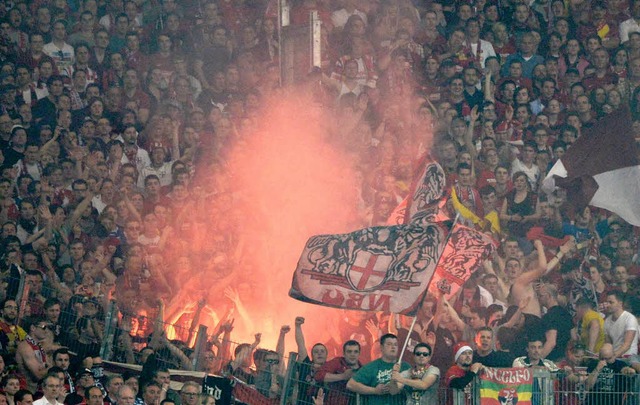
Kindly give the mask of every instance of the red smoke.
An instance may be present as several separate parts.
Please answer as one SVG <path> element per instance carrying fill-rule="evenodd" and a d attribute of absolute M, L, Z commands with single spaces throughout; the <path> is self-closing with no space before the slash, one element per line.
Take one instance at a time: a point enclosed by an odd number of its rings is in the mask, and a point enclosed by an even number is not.
<path fill-rule="evenodd" d="M 208 193 L 224 193 L 233 197 L 226 200 L 233 205 L 234 230 L 239 248 L 225 254 L 233 264 L 233 275 L 229 286 L 238 290 L 251 322 L 243 318 L 241 311 L 234 311 L 235 324 L 232 339 L 237 342 L 251 342 L 255 332 L 263 332 L 261 347 L 275 349 L 277 336 L 281 325 L 293 325 L 295 316 L 304 316 L 308 319 L 304 326 L 308 346 L 318 341 L 328 340 L 325 320 L 338 316 L 338 310 L 323 308 L 302 303 L 289 298 L 288 293 L 296 263 L 307 239 L 315 234 L 348 232 L 358 227 L 355 210 L 357 195 L 353 164 L 333 139 L 332 130 L 327 123 L 334 123 L 335 118 L 327 116 L 310 98 L 300 94 L 290 94 L 269 100 L 264 100 L 262 111 L 258 112 L 259 121 L 250 133 L 238 133 L 222 173 L 227 190 L 218 190 L 219 182 L 214 181 L 204 186 Z M 221 277 L 215 276 L 203 281 L 212 283 L 208 300 L 219 318 L 223 316 L 225 307 L 231 302 L 213 286 Z M 230 219 L 218 208 L 212 208 L 207 228 L 211 229 Z M 213 249 L 210 261 L 215 261 L 215 246 L 201 239 L 216 237 L 211 235 L 196 236 L 191 244 L 208 246 Z M 185 305 L 200 298 L 192 294 L 181 294 L 180 302 Z M 286 348 L 287 352 L 296 350 L 291 331 Z M 207 178 L 219 178 L 221 173 L 200 173 Z M 195 273 L 212 271 L 206 269 L 194 269 Z M 213 326 L 205 318 L 200 322 L 209 324 L 211 333 Z M 211 291 L 216 291 L 216 297 L 211 296 Z"/>

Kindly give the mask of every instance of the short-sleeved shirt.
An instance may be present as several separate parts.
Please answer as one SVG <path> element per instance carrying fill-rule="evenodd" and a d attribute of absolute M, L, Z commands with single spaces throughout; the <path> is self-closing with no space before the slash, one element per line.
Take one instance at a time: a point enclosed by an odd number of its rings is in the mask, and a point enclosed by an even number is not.
<path fill-rule="evenodd" d="M 386 384 L 390 382 L 394 364 L 386 362 L 381 359 L 377 359 L 365 365 L 352 377 L 355 381 L 370 387 L 375 387 L 380 384 Z M 397 405 L 404 404 L 405 398 L 402 392 L 396 395 L 366 395 L 366 403 L 369 405 Z M 409 364 L 402 362 L 400 372 L 404 371 L 410 368 Z"/>
<path fill-rule="evenodd" d="M 438 403 L 438 395 L 439 379 L 441 374 L 439 369 L 431 364 L 429 367 L 421 372 L 417 372 L 413 369 L 406 370 L 401 373 L 403 377 L 411 379 L 423 379 L 425 376 L 432 375 L 436 376 L 436 381 L 427 390 L 419 390 L 405 385 L 405 390 L 407 393 L 407 404 L 418 405 L 429 405 Z"/>
<path fill-rule="evenodd" d="M 508 352 L 501 351 L 497 351 L 493 350 L 487 356 L 482 356 L 475 350 L 473 356 L 474 361 L 482 364 L 488 367 L 503 367 L 507 368 L 511 367 L 514 359 L 513 355 Z"/>
<path fill-rule="evenodd" d="M 617 320 L 613 320 L 612 316 L 608 316 L 605 320 L 604 324 L 606 333 L 610 338 L 615 350 L 621 347 L 624 343 L 624 338 L 625 332 L 631 330 L 636 332 L 630 347 L 623 355 L 627 356 L 630 355 L 636 355 L 638 352 L 637 348 L 638 344 L 638 322 L 634 315 L 624 310 L 623 312 Z"/>
<path fill-rule="evenodd" d="M 612 363 L 607 365 L 599 372 L 594 386 L 589 395 L 587 403 L 591 405 L 623 404 L 624 392 L 630 383 L 625 384 L 626 377 L 621 374 L 622 369 L 628 365 L 620 360 L 616 360 Z M 590 374 L 597 367 L 597 362 L 593 361 L 588 367 L 586 371 Z"/>
<path fill-rule="evenodd" d="M 595 320 L 598 321 L 600 328 L 600 332 L 594 348 L 592 352 L 599 353 L 600 349 L 605 342 L 604 325 L 604 320 L 600 314 L 594 310 L 590 310 L 585 313 L 580 323 L 580 339 L 583 344 L 588 348 L 589 336 L 589 330 L 591 322 Z"/>
<path fill-rule="evenodd" d="M 548 311 L 542 318 L 542 323 L 545 333 L 549 330 L 556 330 L 556 343 L 554 347 L 547 357 L 551 360 L 556 361 L 562 359 L 565 355 L 566 348 L 568 343 L 571 338 L 571 331 L 573 324 L 573 320 L 569 312 L 565 309 L 557 305 L 548 309 Z"/>

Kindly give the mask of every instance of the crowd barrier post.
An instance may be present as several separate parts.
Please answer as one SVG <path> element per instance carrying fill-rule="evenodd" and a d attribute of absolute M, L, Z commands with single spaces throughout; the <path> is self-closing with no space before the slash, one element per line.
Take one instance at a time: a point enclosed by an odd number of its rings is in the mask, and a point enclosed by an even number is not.
<path fill-rule="evenodd" d="M 309 20 L 310 18 L 310 46 L 311 50 L 310 54 L 311 58 L 310 62 L 311 68 L 316 67 L 320 68 L 322 60 L 322 53 L 321 44 L 322 40 L 321 35 L 321 22 L 317 9 L 310 12 Z"/>
<path fill-rule="evenodd" d="M 278 43 L 283 45 L 283 29 L 289 26 L 290 22 L 290 18 L 289 7 L 287 1 L 289 0 L 278 0 L 278 28 L 277 32 L 278 38 Z M 282 46 L 278 46 L 278 58 L 280 66 L 279 83 L 281 87 L 284 82 L 283 73 L 282 73 L 285 65 L 283 59 L 284 55 L 283 51 Z"/>
<path fill-rule="evenodd" d="M 554 390 L 555 383 L 560 376 L 557 374 L 553 376 L 548 370 L 534 369 L 534 373 L 533 371 L 534 378 L 538 378 L 540 386 L 541 395 L 541 399 L 540 403 L 546 405 L 554 405 L 555 388 Z"/>
<path fill-rule="evenodd" d="M 284 380 L 280 400 L 280 405 L 285 405 L 287 401 L 288 394 L 291 384 L 292 379 L 295 377 L 295 373 L 297 369 L 296 364 L 298 355 L 297 352 L 290 352 Z"/>
<path fill-rule="evenodd" d="M 200 363 L 203 353 L 206 348 L 207 338 L 207 326 L 200 324 L 198 328 L 198 332 L 194 349 L 195 353 L 193 361 L 194 370 L 199 370 Z"/>
<path fill-rule="evenodd" d="M 115 300 L 110 300 L 108 308 L 106 312 L 105 319 L 105 325 L 104 338 L 103 338 L 100 350 L 100 357 L 104 360 L 110 360 L 112 356 L 113 352 L 113 348 L 115 335 L 117 329 L 118 315 L 118 309 L 117 304 Z"/>

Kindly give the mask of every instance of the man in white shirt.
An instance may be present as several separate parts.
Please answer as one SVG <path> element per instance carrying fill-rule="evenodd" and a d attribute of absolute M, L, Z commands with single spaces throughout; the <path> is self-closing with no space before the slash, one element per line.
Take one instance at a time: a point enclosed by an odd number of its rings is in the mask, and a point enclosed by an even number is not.
<path fill-rule="evenodd" d="M 66 24 L 62 21 L 58 20 L 53 25 L 52 42 L 45 44 L 43 48 L 43 52 L 54 60 L 59 72 L 62 72 L 75 63 L 75 52 L 73 47 L 65 41 L 66 37 Z"/>
<path fill-rule="evenodd" d="M 164 147 L 160 145 L 152 146 L 150 157 L 150 164 L 138 170 L 140 171 L 138 178 L 138 188 L 144 189 L 144 179 L 151 174 L 156 175 L 160 180 L 160 184 L 164 187 L 169 186 L 172 182 L 172 171 L 171 169 L 173 164 L 178 159 L 174 159 L 169 162 L 165 161 L 166 151 Z"/>
<path fill-rule="evenodd" d="M 490 42 L 480 39 L 480 24 L 477 18 L 473 17 L 466 21 L 465 33 L 466 35 L 465 46 L 469 47 L 479 63 L 476 67 L 481 68 L 485 68 L 485 62 L 488 57 L 496 56 L 493 46 Z"/>
<path fill-rule="evenodd" d="M 638 352 L 638 322 L 634 315 L 624 310 L 623 304 L 624 298 L 624 293 L 619 290 L 613 290 L 608 292 L 605 304 L 605 311 L 607 314 L 604 325 L 606 339 L 613 344 L 614 350 L 614 357 L 618 358 L 622 357 L 635 356 Z"/>
<path fill-rule="evenodd" d="M 49 375 L 43 380 L 42 389 L 44 396 L 40 399 L 33 402 L 33 405 L 64 405 L 57 400 L 62 383 L 58 377 L 53 375 Z"/>
<path fill-rule="evenodd" d="M 620 23 L 619 28 L 620 40 L 621 44 L 626 43 L 629 39 L 629 34 L 633 32 L 640 32 L 640 25 L 637 20 L 640 20 L 640 1 L 636 0 L 632 2 L 630 9 L 633 17 Z"/>
<path fill-rule="evenodd" d="M 537 189 L 540 172 L 539 168 L 535 163 L 536 153 L 537 147 L 534 141 L 529 140 L 524 142 L 522 158 L 515 156 L 512 162 L 511 174 L 512 176 L 519 171 L 524 172 L 527 176 L 531 189 L 535 192 Z"/>

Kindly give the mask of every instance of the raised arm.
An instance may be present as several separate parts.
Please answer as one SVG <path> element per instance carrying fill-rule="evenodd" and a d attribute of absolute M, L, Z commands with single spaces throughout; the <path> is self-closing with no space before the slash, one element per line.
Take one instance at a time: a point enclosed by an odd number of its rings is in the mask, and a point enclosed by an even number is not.
<path fill-rule="evenodd" d="M 68 219 L 66 224 L 70 230 L 73 226 L 79 219 L 84 211 L 89 207 L 94 196 L 93 192 L 89 190 L 86 195 L 84 199 L 79 203 L 71 215 Z"/>
<path fill-rule="evenodd" d="M 483 87 L 485 101 L 490 101 L 495 103 L 495 100 L 494 95 L 492 90 L 491 79 L 492 75 L 490 70 L 487 69 L 487 71 L 485 75 L 485 79 L 484 88 Z"/>
<path fill-rule="evenodd" d="M 261 340 L 261 333 L 257 333 L 254 335 L 255 339 L 253 343 L 252 343 L 250 347 L 244 347 L 238 354 L 230 363 L 231 367 L 234 371 L 238 368 L 242 367 L 242 366 L 249 357 L 253 351 L 259 344 Z"/>
<path fill-rule="evenodd" d="M 284 361 L 285 345 L 285 338 L 286 334 L 290 332 L 290 326 L 286 325 L 283 325 L 280 330 L 276 348 L 280 361 L 279 374 L 283 375 L 285 369 L 283 359 Z"/>
<path fill-rule="evenodd" d="M 222 333 L 222 341 L 218 348 L 216 357 L 215 362 L 214 370 L 217 372 L 222 369 L 223 364 L 230 358 L 231 337 L 231 333 L 233 329 L 233 319 L 226 321 L 226 322 L 220 326 L 220 330 Z"/>
<path fill-rule="evenodd" d="M 547 262 L 543 244 L 540 240 L 535 240 L 534 244 L 537 254 L 537 264 L 534 269 L 527 271 L 523 272 L 520 276 L 518 276 L 514 282 L 514 284 L 518 284 L 523 286 L 527 286 L 540 278 L 546 274 L 548 270 L 547 267 Z"/>
<path fill-rule="evenodd" d="M 500 297 L 493 297 L 502 300 L 506 296 L 508 291 L 508 287 L 502 278 L 494 271 L 492 260 L 488 259 L 483 262 L 483 266 L 485 270 L 486 274 L 491 274 L 495 275 L 498 281 L 498 287 L 500 290 Z"/>
<path fill-rule="evenodd" d="M 441 299 L 443 302 L 444 309 L 448 312 L 452 320 L 458 329 L 458 330 L 463 331 L 466 325 L 457 312 L 443 296 Z"/>
<path fill-rule="evenodd" d="M 137 221 L 142 222 L 143 220 L 141 214 L 136 208 L 130 200 L 126 188 L 122 187 L 120 190 L 122 197 L 123 201 L 124 201 L 128 211 Z"/>
<path fill-rule="evenodd" d="M 302 329 L 302 325 L 305 321 L 305 317 L 296 317 L 295 322 L 295 338 L 297 346 L 298 352 L 298 361 L 301 362 L 308 358 L 308 352 L 306 348 L 305 340 L 304 335 Z"/>
<path fill-rule="evenodd" d="M 234 304 L 237 311 L 245 325 L 246 328 L 250 330 L 255 330 L 253 322 L 242 302 L 239 294 L 237 290 L 232 287 L 227 286 L 224 291 L 225 296 L 231 300 Z"/>
<path fill-rule="evenodd" d="M 470 119 L 464 139 L 464 142 L 468 152 L 470 153 L 472 158 L 472 162 L 476 161 L 477 156 L 477 152 L 474 144 L 473 143 L 473 138 L 475 126 L 478 119 L 479 119 L 478 107 L 477 105 L 472 108 L 470 115 Z"/>
<path fill-rule="evenodd" d="M 575 240 L 572 236 L 567 242 L 560 247 L 558 252 L 549 262 L 547 266 L 547 270 L 545 274 L 557 266 L 561 261 L 563 257 L 575 247 Z"/>

